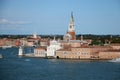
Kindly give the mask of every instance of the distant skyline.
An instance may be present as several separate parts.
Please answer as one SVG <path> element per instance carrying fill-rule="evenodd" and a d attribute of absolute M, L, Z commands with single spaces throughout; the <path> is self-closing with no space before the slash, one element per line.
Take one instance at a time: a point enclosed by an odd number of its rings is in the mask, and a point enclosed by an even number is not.
<path fill-rule="evenodd" d="M 58 34 L 62 35 L 65 34 L 68 28 L 70 20 L 71 14 L 72 11 L 73 13 L 75 24 L 76 34 L 93 34 L 108 35 L 106 34 L 120 35 L 120 0 L 0 0 L 0 34 L 32 34 L 36 32 L 37 34 L 42 35 L 51 35 Z"/>

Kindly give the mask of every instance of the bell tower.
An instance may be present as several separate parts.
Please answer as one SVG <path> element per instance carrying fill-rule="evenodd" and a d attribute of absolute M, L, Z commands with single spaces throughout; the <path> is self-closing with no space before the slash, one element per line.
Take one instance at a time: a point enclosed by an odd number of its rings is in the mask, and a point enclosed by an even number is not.
<path fill-rule="evenodd" d="M 71 12 L 71 16 L 69 25 L 68 30 L 68 34 L 71 35 L 71 40 L 76 40 L 75 30 L 74 21 L 73 12 Z"/>
<path fill-rule="evenodd" d="M 75 29 L 74 23 L 73 12 L 71 12 L 71 16 L 70 21 L 67 32 L 64 36 L 63 39 L 66 40 L 76 40 Z"/>

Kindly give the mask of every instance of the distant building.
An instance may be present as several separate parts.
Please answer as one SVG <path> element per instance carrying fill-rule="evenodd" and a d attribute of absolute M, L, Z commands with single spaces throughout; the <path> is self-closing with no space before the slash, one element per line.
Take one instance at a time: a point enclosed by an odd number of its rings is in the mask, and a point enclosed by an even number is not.
<path fill-rule="evenodd" d="M 39 45 L 42 46 L 46 46 L 46 48 L 49 44 L 49 40 L 47 39 L 41 39 Z"/>
<path fill-rule="evenodd" d="M 4 46 L 5 44 L 5 40 L 4 39 L 0 39 L 0 46 Z"/>
<path fill-rule="evenodd" d="M 47 54 L 46 50 L 47 52 L 46 47 L 37 47 L 39 48 L 35 48 L 34 51 L 34 56 L 37 57 L 46 57 L 47 55 Z"/>
<path fill-rule="evenodd" d="M 85 40 L 84 41 L 78 40 L 68 40 L 70 41 L 63 40 L 58 41 L 61 43 L 61 46 L 65 46 L 68 45 L 72 47 L 77 47 L 84 46 L 88 46 L 89 44 L 89 42 Z"/>
<path fill-rule="evenodd" d="M 15 46 L 17 46 L 17 47 L 21 45 L 21 43 L 19 39 L 18 38 L 15 42 Z"/>
<path fill-rule="evenodd" d="M 40 44 L 38 44 L 40 41 L 41 37 L 36 35 L 38 34 L 36 33 L 34 33 L 33 36 L 29 36 L 27 39 L 27 46 L 38 46 Z"/>
<path fill-rule="evenodd" d="M 37 38 L 38 37 L 36 32 L 35 34 L 34 32 L 33 37 L 33 38 Z"/>

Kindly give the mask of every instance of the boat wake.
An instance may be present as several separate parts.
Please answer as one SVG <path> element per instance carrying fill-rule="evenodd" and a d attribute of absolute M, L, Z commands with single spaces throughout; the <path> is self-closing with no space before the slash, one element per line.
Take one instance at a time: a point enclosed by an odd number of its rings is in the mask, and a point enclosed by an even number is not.
<path fill-rule="evenodd" d="M 116 58 L 116 59 L 109 60 L 109 62 L 120 62 L 120 58 Z"/>
<path fill-rule="evenodd" d="M 30 61 L 30 59 L 25 59 L 25 61 Z"/>

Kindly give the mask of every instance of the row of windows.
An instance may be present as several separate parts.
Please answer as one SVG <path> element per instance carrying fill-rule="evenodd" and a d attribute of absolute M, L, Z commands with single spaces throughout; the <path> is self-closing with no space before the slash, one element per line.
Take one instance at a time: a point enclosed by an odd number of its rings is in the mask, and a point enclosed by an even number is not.
<path fill-rule="evenodd" d="M 35 53 L 35 55 L 45 55 L 45 53 Z"/>
<path fill-rule="evenodd" d="M 82 53 L 80 54 L 86 55 L 90 54 L 88 53 Z"/>
<path fill-rule="evenodd" d="M 42 54 L 46 52 L 44 51 L 36 51 L 34 52 L 38 54 L 41 53 Z"/>
<path fill-rule="evenodd" d="M 80 53 L 79 51 L 77 54 L 80 55 L 81 54 L 81 55 L 88 55 L 89 53 Z M 63 54 L 68 54 L 67 52 L 63 52 Z M 74 54 L 74 53 L 73 53 Z M 75 54 L 76 54 L 76 53 Z"/>
<path fill-rule="evenodd" d="M 61 47 L 59 46 L 55 46 L 57 47 L 48 47 L 49 50 L 53 50 L 54 49 L 55 50 Z"/>
<path fill-rule="evenodd" d="M 72 51 L 89 51 L 89 49 L 72 49 Z"/>

